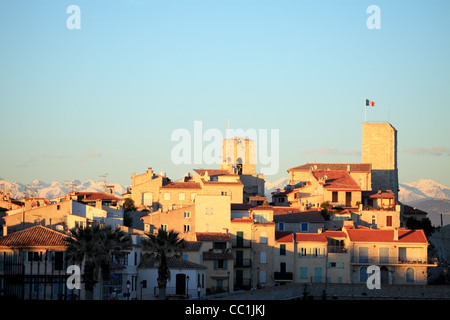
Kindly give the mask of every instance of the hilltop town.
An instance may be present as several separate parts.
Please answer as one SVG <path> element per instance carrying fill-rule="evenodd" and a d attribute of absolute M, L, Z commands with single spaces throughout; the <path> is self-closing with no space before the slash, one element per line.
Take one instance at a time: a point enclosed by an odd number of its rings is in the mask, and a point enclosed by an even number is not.
<path fill-rule="evenodd" d="M 50 199 L 28 196 L 20 201 L 3 191 L 0 198 L 0 206 L 3 210 L 0 243 L 0 263 L 1 295 L 27 300 L 87 299 L 84 287 L 72 289 L 67 286 L 66 238 L 71 235 L 71 230 L 97 225 L 117 228 L 129 235 L 132 244 L 120 259 L 112 255 L 107 277 L 94 287 L 93 298 L 97 300 L 125 299 L 150 300 L 159 299 L 158 276 L 158 260 L 142 259 L 144 252 L 141 242 L 160 230 L 177 232 L 186 244 L 179 259 L 170 255 L 167 260 L 171 275 L 164 293 L 168 299 L 206 298 L 221 294 L 250 291 L 293 284 L 367 285 L 369 266 L 379 266 L 381 287 L 399 285 L 413 287 L 431 285 L 430 270 L 438 267 L 438 262 L 431 253 L 428 230 L 416 227 L 427 220 L 426 213 L 401 203 L 398 196 L 397 131 L 390 123 L 363 123 L 362 128 L 362 163 L 300 163 L 295 167 L 286 169 L 290 179 L 284 188 L 275 189 L 270 196 L 265 193 L 265 176 L 256 172 L 255 164 L 250 161 L 255 150 L 254 142 L 242 136 L 223 140 L 222 164 L 216 169 L 193 168 L 181 181 L 174 181 L 164 173 L 156 173 L 151 166 L 144 172 L 131 174 L 131 187 L 119 197 L 111 184 L 104 192 L 72 191 L 62 196 Z"/>

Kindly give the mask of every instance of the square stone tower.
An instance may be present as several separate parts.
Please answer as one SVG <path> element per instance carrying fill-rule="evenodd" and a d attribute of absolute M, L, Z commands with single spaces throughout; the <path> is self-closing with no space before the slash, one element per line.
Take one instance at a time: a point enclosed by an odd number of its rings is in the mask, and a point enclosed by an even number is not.
<path fill-rule="evenodd" d="M 395 195 L 396 203 L 398 200 L 398 177 L 397 154 L 397 130 L 389 123 L 370 123 L 364 122 L 362 129 L 362 163 L 372 163 L 372 191 L 383 190 L 392 190 Z"/>
<path fill-rule="evenodd" d="M 227 170 L 230 172 L 236 173 L 240 175 L 255 175 L 255 141 L 251 140 L 247 138 L 241 138 L 231 138 L 223 140 L 222 147 L 222 158 L 221 169 Z"/>

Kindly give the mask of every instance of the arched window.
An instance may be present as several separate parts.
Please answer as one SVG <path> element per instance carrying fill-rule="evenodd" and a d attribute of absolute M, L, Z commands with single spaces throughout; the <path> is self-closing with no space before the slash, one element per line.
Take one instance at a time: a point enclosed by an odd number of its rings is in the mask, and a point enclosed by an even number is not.
<path fill-rule="evenodd" d="M 414 269 L 412 268 L 408 268 L 406 271 L 406 283 L 414 283 Z"/>

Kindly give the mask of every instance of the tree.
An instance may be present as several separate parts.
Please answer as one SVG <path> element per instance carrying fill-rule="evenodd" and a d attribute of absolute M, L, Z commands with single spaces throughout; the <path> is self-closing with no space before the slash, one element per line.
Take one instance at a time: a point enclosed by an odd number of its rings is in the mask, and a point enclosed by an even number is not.
<path fill-rule="evenodd" d="M 134 200 L 130 198 L 126 198 L 128 199 L 125 199 L 124 206 L 124 211 L 126 212 L 130 211 L 134 211 L 136 209 Z"/>
<path fill-rule="evenodd" d="M 153 257 L 159 262 L 158 269 L 158 276 L 157 280 L 159 292 L 159 300 L 166 300 L 166 289 L 167 281 L 170 280 L 170 272 L 167 259 L 170 257 L 180 259 L 183 250 L 186 246 L 186 242 L 182 239 L 179 238 L 179 233 L 173 230 L 167 231 L 160 227 L 156 235 L 147 233 L 148 239 L 143 239 L 141 243 L 143 249 L 149 251 L 143 255 L 143 260 Z"/>
<path fill-rule="evenodd" d="M 66 239 L 67 245 L 66 258 L 79 265 L 84 264 L 83 277 L 86 293 L 86 298 L 92 301 L 94 288 L 98 280 L 107 280 L 109 275 L 109 266 L 112 254 L 119 259 L 127 254 L 126 250 L 130 249 L 132 244 L 130 238 L 126 233 L 119 229 L 113 229 L 109 226 L 103 227 L 97 224 L 91 227 L 79 227 L 71 230 L 72 236 Z"/>

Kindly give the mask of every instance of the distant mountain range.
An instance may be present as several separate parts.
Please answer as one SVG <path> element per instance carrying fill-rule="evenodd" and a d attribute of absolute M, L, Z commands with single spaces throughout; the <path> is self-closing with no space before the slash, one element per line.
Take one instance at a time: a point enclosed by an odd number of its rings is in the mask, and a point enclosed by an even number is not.
<path fill-rule="evenodd" d="M 432 223 L 436 226 L 440 225 L 441 221 L 441 214 L 443 214 L 443 224 L 450 224 L 450 188 L 435 181 L 430 179 L 421 179 L 414 182 L 400 184 L 399 200 L 403 203 L 427 212 Z M 68 182 L 61 182 L 56 180 L 49 183 L 44 182 L 40 180 L 36 180 L 29 184 L 25 184 L 0 178 L 0 191 L 9 192 L 11 197 L 19 200 L 23 199 L 25 192 L 30 196 L 34 196 L 49 199 L 61 196 L 68 193 L 73 190 L 79 191 L 104 192 L 104 181 L 97 181 L 89 180 L 82 182 L 79 180 L 75 180 Z M 283 188 L 288 184 L 289 180 L 286 176 L 274 181 L 265 181 L 265 194 L 269 203 L 271 200 L 271 192 L 278 188 Z M 107 183 L 115 186 L 115 195 L 119 197 L 127 190 L 126 186 L 114 183 Z"/>
<path fill-rule="evenodd" d="M 105 191 L 105 185 L 104 181 L 100 181 L 96 182 L 90 179 L 84 182 L 79 180 L 75 180 L 68 182 L 61 182 L 56 180 L 49 183 L 44 182 L 38 179 L 29 184 L 25 184 L 0 178 L 0 191 L 7 193 L 10 193 L 11 198 L 20 200 L 24 198 L 25 194 L 28 196 L 50 199 L 64 195 L 74 190 L 76 191 L 103 192 Z M 108 185 L 114 185 L 115 193 L 116 196 L 121 197 L 122 193 L 126 193 L 126 187 L 121 186 L 120 184 L 112 183 L 108 183 Z"/>

